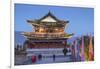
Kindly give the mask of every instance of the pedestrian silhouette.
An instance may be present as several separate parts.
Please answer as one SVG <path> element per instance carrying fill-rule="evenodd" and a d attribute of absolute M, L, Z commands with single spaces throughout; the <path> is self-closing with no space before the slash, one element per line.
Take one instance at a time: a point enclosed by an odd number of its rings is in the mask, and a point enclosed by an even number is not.
<path fill-rule="evenodd" d="M 53 61 L 55 61 L 55 53 L 53 56 Z"/>
<path fill-rule="evenodd" d="M 38 56 L 39 61 L 40 60 L 42 59 L 42 55 L 40 53 Z"/>

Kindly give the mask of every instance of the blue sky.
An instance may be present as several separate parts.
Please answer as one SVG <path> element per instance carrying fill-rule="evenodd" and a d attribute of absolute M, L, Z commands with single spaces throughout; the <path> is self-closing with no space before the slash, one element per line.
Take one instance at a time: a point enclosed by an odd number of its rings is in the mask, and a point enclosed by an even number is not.
<path fill-rule="evenodd" d="M 57 6 L 53 6 L 43 5 L 39 5 L 23 4 L 15 4 L 15 17 L 14 15 L 15 21 L 15 31 L 32 31 L 32 26 L 26 22 L 27 19 L 34 20 L 34 19 L 38 19 L 45 15 L 50 11 L 59 19 L 64 20 L 69 20 L 69 22 L 68 27 L 65 28 L 65 32 L 70 33 L 74 33 L 76 35 L 80 35 L 85 34 L 94 33 L 94 10 L 93 8 L 89 8 L 75 7 L 71 7 L 61 6 L 63 7 Z"/>

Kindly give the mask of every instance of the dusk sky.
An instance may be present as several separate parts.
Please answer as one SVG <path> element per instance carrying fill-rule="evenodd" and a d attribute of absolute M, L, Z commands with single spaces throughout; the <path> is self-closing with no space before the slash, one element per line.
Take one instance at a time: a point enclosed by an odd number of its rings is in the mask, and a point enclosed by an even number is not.
<path fill-rule="evenodd" d="M 34 20 L 34 19 L 38 19 L 42 17 L 48 13 L 50 11 L 52 11 L 50 12 L 59 19 L 64 20 L 69 20 L 69 23 L 67 28 L 65 28 L 65 32 L 70 33 L 74 33 L 76 35 L 80 35 L 85 34 L 94 33 L 94 9 L 92 8 L 87 8 L 77 7 L 73 7 L 61 6 L 63 7 L 59 6 L 54 6 L 40 5 L 24 4 L 15 4 L 15 8 L 14 12 L 15 10 L 14 14 L 15 12 L 14 18 L 15 16 L 15 31 L 32 31 L 32 26 L 26 22 L 27 19 Z"/>

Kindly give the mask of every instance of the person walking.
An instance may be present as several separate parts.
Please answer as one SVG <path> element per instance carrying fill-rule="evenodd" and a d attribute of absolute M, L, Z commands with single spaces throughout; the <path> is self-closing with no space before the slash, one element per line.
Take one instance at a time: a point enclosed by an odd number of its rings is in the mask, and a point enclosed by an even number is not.
<path fill-rule="evenodd" d="M 55 63 L 55 54 L 53 54 L 53 60 Z"/>

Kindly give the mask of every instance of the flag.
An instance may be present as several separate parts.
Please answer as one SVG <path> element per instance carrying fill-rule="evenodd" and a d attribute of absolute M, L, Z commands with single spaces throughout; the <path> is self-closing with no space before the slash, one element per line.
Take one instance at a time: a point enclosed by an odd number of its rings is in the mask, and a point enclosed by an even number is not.
<path fill-rule="evenodd" d="M 80 39 L 78 37 L 77 44 L 77 61 L 80 61 L 81 60 L 80 53 L 81 52 L 80 45 Z"/>
<path fill-rule="evenodd" d="M 78 44 L 76 39 L 74 42 L 74 43 L 75 55 L 76 62 L 78 59 L 77 60 L 78 55 L 78 50 L 77 46 Z"/>
<path fill-rule="evenodd" d="M 81 46 L 81 61 L 85 61 L 85 57 L 84 48 L 84 37 L 82 35 Z"/>
<path fill-rule="evenodd" d="M 89 40 L 90 38 L 89 43 L 89 61 L 92 61 L 94 57 L 93 50 L 92 40 L 92 36 L 90 34 Z"/>

